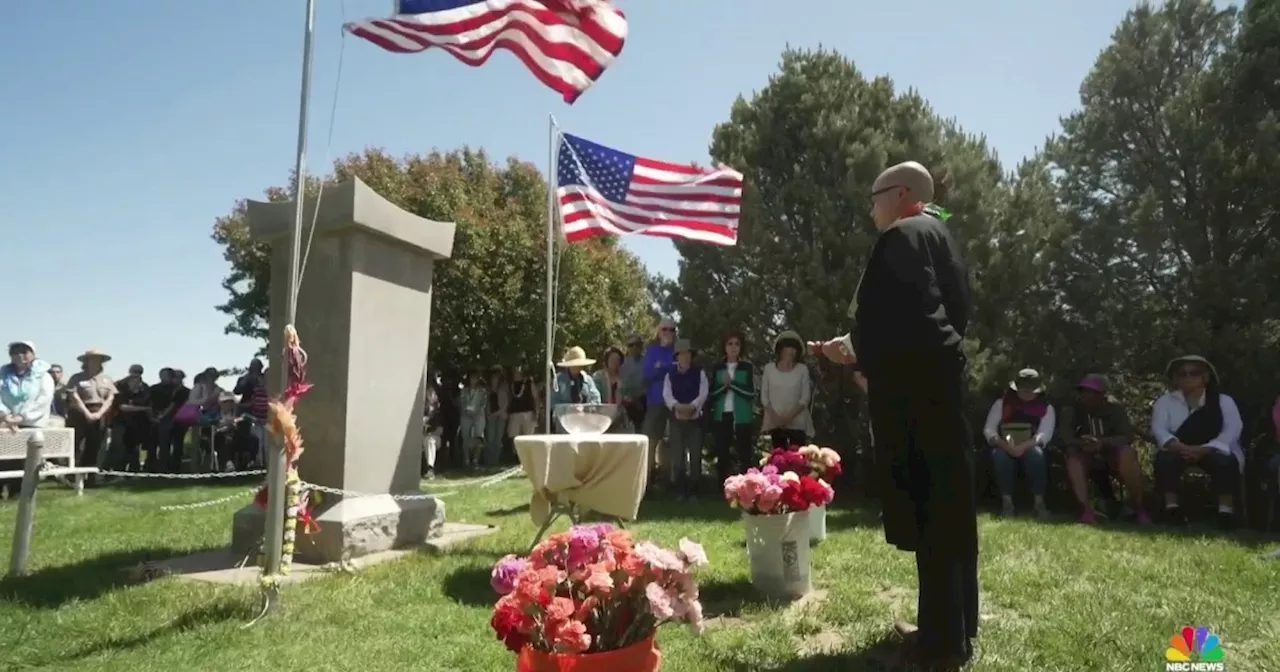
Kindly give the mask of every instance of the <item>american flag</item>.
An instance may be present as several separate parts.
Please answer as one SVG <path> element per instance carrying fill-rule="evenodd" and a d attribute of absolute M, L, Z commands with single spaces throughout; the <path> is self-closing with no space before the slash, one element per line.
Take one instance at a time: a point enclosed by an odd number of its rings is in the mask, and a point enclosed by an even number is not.
<path fill-rule="evenodd" d="M 347 23 L 345 30 L 388 51 L 399 53 L 417 53 L 433 47 L 444 49 L 466 64 L 473 66 L 483 65 L 494 51 L 501 48 L 513 52 L 541 82 L 562 94 L 566 102 L 571 103 L 593 84 L 622 50 L 628 27 L 624 14 L 604 0 L 400 0 L 398 13 L 389 19 L 370 19 Z"/>
<path fill-rule="evenodd" d="M 618 235 L 631 233 L 676 238 L 727 246 L 736 245 L 743 181 L 742 174 L 725 166 L 709 170 L 634 156 L 569 134 L 562 134 L 558 153 L 556 178 L 561 220 L 566 240 L 570 242 L 597 235 Z"/>

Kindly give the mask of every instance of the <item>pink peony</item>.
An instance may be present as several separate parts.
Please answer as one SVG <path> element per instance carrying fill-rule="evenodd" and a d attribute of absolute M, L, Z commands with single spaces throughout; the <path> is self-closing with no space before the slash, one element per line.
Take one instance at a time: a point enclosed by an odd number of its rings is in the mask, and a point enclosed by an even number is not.
<path fill-rule="evenodd" d="M 685 564 L 678 555 L 669 550 L 661 548 L 650 542 L 646 541 L 635 546 L 635 554 L 646 564 L 658 570 L 667 571 L 681 571 L 685 570 Z"/>
<path fill-rule="evenodd" d="M 763 513 L 769 513 L 775 510 L 780 500 L 783 493 L 783 488 L 779 485 L 770 484 L 766 488 L 757 501 L 756 508 Z"/>
<path fill-rule="evenodd" d="M 695 567 L 699 567 L 708 564 L 708 558 L 703 547 L 701 545 L 686 538 L 681 538 L 678 545 L 680 551 L 684 556 L 688 564 Z"/>
<path fill-rule="evenodd" d="M 491 573 L 491 585 L 494 590 L 501 595 L 507 595 L 514 590 L 517 577 L 530 565 L 527 561 L 512 554 L 509 554 L 500 559 L 494 566 Z"/>

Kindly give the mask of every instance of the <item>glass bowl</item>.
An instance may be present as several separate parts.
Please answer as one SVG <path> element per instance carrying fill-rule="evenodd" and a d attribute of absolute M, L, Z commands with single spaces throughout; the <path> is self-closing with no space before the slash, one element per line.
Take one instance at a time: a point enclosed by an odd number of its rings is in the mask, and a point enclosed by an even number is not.
<path fill-rule="evenodd" d="M 557 404 L 553 410 L 553 414 L 563 429 L 570 435 L 599 435 L 605 433 L 611 425 L 618 411 L 618 404 Z"/>

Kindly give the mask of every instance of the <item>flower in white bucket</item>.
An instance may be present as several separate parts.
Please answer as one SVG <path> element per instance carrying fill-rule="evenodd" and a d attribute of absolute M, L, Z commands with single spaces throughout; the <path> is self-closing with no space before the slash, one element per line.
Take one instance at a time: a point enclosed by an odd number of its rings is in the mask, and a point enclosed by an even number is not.
<path fill-rule="evenodd" d="M 750 468 L 745 474 L 730 476 L 724 483 L 724 497 L 731 507 L 738 508 L 750 515 L 772 515 L 804 511 L 813 506 L 826 506 L 835 495 L 831 486 L 821 479 L 791 471 L 783 472 L 773 465 L 767 465 L 760 469 Z"/>

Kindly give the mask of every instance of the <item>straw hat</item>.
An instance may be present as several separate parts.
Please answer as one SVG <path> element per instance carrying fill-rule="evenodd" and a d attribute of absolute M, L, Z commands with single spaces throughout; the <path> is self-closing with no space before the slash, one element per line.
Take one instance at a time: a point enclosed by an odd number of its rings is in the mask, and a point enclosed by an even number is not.
<path fill-rule="evenodd" d="M 94 357 L 99 358 L 101 362 L 105 363 L 111 360 L 111 356 L 95 348 L 90 348 L 81 355 L 77 357 L 78 361 L 83 362 Z"/>
<path fill-rule="evenodd" d="M 587 358 L 585 351 L 580 347 L 574 346 L 567 349 L 564 356 L 557 366 L 566 368 L 571 367 L 582 367 L 594 365 L 597 360 Z"/>

